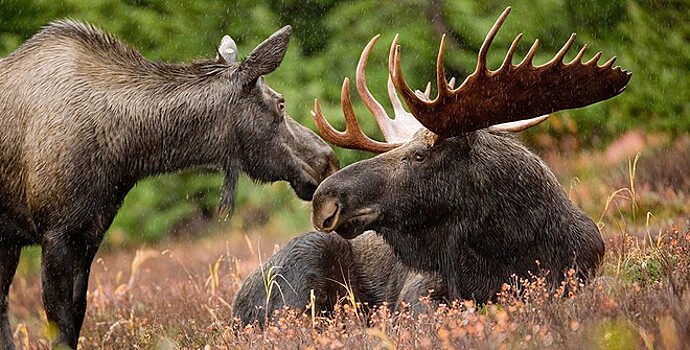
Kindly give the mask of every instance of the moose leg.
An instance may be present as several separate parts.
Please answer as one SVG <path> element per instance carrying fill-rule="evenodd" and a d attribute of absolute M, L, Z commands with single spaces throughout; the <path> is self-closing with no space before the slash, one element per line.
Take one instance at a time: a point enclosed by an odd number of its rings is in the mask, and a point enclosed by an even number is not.
<path fill-rule="evenodd" d="M 67 242 L 66 235 L 60 235 L 55 232 L 48 232 L 43 236 L 48 238 L 42 242 L 42 269 L 41 273 L 42 285 L 42 296 L 47 318 L 52 327 L 57 326 L 58 338 L 54 341 L 54 345 L 63 344 L 76 350 L 77 336 L 74 324 L 72 304 L 73 296 L 74 272 L 74 255 L 73 247 Z"/>
<path fill-rule="evenodd" d="M 21 250 L 21 247 L 3 247 L 0 251 L 0 286 L 2 293 L 0 296 L 0 349 L 15 349 L 12 339 L 12 334 L 8 317 L 8 309 L 9 299 L 8 301 L 9 288 L 16 270 Z"/>
<path fill-rule="evenodd" d="M 74 280 L 72 300 L 73 309 L 74 329 L 78 338 L 85 315 L 87 303 L 87 295 L 90 270 L 93 259 L 98 249 L 98 243 L 93 244 L 87 244 L 81 252 L 75 257 L 74 266 L 74 271 L 75 275 Z"/>

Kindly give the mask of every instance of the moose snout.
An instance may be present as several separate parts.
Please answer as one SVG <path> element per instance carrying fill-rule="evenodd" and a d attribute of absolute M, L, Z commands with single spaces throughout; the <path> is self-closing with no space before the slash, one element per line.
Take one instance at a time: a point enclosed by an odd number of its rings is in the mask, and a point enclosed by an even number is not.
<path fill-rule="evenodd" d="M 321 156 L 315 161 L 307 171 L 314 179 L 319 184 L 331 175 L 337 172 L 340 168 L 340 164 L 338 159 L 333 151 L 330 147 L 326 146 L 328 148 L 323 151 Z"/>
<path fill-rule="evenodd" d="M 337 198 L 321 195 L 317 192 L 314 197 L 312 204 L 313 208 L 311 220 L 314 227 L 319 230 L 325 232 L 333 232 L 338 222 L 342 206 Z"/>

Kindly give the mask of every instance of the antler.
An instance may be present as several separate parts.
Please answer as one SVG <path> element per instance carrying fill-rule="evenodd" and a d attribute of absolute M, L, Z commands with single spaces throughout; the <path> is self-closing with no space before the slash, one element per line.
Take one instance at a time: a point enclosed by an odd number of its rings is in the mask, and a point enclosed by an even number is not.
<path fill-rule="evenodd" d="M 349 92 L 349 79 L 345 78 L 341 93 L 341 104 L 346 124 L 345 132 L 338 131 L 330 125 L 323 115 L 318 100 L 315 100 L 315 110 L 312 115 L 317 127 L 326 141 L 341 147 L 362 150 L 377 153 L 382 153 L 397 147 L 403 143 L 409 141 L 417 130 L 423 127 L 416 118 L 402 108 L 402 104 L 397 95 L 390 76 L 388 80 L 388 93 L 395 112 L 394 119 L 390 118 L 382 106 L 373 96 L 367 88 L 365 74 L 366 66 L 369 55 L 374 45 L 381 36 L 378 35 L 371 39 L 361 54 L 356 73 L 356 86 L 360 97 L 377 122 L 386 142 L 381 142 L 373 140 L 364 134 L 357 120 L 353 110 Z M 424 96 L 429 96 L 429 88 L 425 94 L 418 92 Z"/>
<path fill-rule="evenodd" d="M 583 47 L 571 62 L 563 63 L 563 58 L 574 43 L 575 37 L 574 33 L 550 62 L 540 66 L 533 66 L 532 61 L 538 47 L 537 39 L 521 63 L 513 66 L 512 58 L 522 34 L 515 38 L 500 68 L 494 71 L 487 69 L 486 56 L 491 43 L 510 12 L 509 6 L 500 16 L 487 35 L 480 49 L 475 72 L 468 76 L 461 86 L 455 89 L 446 81 L 443 64 L 445 36 L 442 36 L 437 62 L 438 96 L 433 100 L 426 96 L 412 91 L 405 81 L 400 65 L 400 48 L 395 37 L 389 60 L 389 71 L 396 89 L 402 96 L 411 113 L 427 128 L 437 134 L 448 137 L 498 124 L 518 121 L 566 109 L 583 107 L 615 96 L 623 92 L 631 77 L 630 73 L 618 67 L 611 68 L 617 57 L 612 58 L 602 66 L 597 65 L 601 52 L 586 62 L 581 62 L 587 46 Z"/>
<path fill-rule="evenodd" d="M 400 145 L 373 140 L 364 134 L 355 116 L 349 93 L 349 79 L 345 78 L 342 88 L 341 95 L 341 103 L 346 124 L 344 132 L 341 132 L 332 127 L 324 117 L 318 99 L 315 100 L 315 111 L 311 112 L 314 121 L 323 138 L 327 141 L 337 146 L 345 148 L 356 149 L 377 153 L 382 153 L 390 150 Z"/>

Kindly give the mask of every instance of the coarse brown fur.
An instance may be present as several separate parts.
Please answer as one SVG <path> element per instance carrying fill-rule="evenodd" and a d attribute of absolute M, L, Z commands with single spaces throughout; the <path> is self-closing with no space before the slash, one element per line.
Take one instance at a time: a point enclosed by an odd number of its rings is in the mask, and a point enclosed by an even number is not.
<path fill-rule="evenodd" d="M 338 235 L 319 232 L 308 232 L 293 239 L 248 276 L 235 296 L 232 306 L 232 314 L 243 324 L 255 323 L 261 326 L 270 319 L 274 311 L 284 307 L 307 311 L 311 309 L 310 303 L 314 302 L 314 309 L 321 315 L 331 313 L 338 302 L 350 302 L 351 295 L 366 310 L 370 307 L 386 304 L 395 311 L 408 306 L 414 312 L 420 305 L 420 297 L 428 296 L 435 301 L 445 301 L 445 287 L 440 279 L 433 274 L 421 273 L 407 267 L 396 257 L 391 248 L 379 235 L 370 231 L 350 240 L 344 239 Z M 271 294 L 267 295 L 265 283 L 272 283 Z"/>
<path fill-rule="evenodd" d="M 542 160 L 509 134 L 480 130 L 430 143 L 425 136 L 429 132 L 423 129 L 407 144 L 373 158 L 350 165 L 327 179 L 318 188 L 313 201 L 313 221 L 315 226 L 332 230 L 346 238 L 353 238 L 368 230 L 374 230 L 391 246 L 394 253 L 406 265 L 419 271 L 438 275 L 446 286 L 448 299 L 472 299 L 482 302 L 493 299 L 503 283 L 510 282 L 514 277 L 523 278 L 546 273 L 551 287 L 557 286 L 571 267 L 576 270 L 576 277 L 586 282 L 594 276 L 604 254 L 604 244 L 597 225 L 569 200 L 553 173 Z"/>
<path fill-rule="evenodd" d="M 68 20 L 52 23 L 0 62 L 0 234 L 0 285 L 3 293 L 0 300 L 0 348 L 13 348 L 7 314 L 7 296 L 22 245 L 41 244 L 43 253 L 42 268 L 43 298 L 48 320 L 58 326 L 58 342 L 75 348 L 84 315 L 90 264 L 103 236 L 128 191 L 143 177 L 198 166 L 221 170 L 225 175 L 221 205 L 231 210 L 238 175 L 241 171 L 261 182 L 284 180 L 290 183 L 299 197 L 309 200 L 319 183 L 339 167 L 331 149 L 318 137 L 285 114 L 283 97 L 268 86 L 261 77 L 278 68 L 286 50 L 291 28 L 287 26 L 263 42 L 241 64 L 223 57 L 186 64 L 172 64 L 148 61 L 138 52 L 90 25 Z"/>

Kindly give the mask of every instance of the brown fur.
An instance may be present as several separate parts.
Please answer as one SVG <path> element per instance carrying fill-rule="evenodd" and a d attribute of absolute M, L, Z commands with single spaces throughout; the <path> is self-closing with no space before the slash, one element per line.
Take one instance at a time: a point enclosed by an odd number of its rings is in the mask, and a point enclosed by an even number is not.
<path fill-rule="evenodd" d="M 7 295 L 21 247 L 28 244 L 41 244 L 43 249 L 42 270 L 43 297 L 48 319 L 59 327 L 59 342 L 75 348 L 84 315 L 89 270 L 92 259 L 105 232 L 115 215 L 124 197 L 139 179 L 150 175 L 197 166 L 210 167 L 224 172 L 226 176 L 222 205 L 231 208 L 238 174 L 242 172 L 259 181 L 289 181 L 301 199 L 310 199 L 318 183 L 337 169 L 337 161 L 330 148 L 314 134 L 292 120 L 282 109 L 283 97 L 268 87 L 261 76 L 275 70 L 283 59 L 290 33 L 290 27 L 283 28 L 257 47 L 243 63 L 229 62 L 222 58 L 185 64 L 152 63 L 136 51 L 91 26 L 72 21 L 59 21 L 46 27 L 0 63 L 0 233 L 0 283 L 3 293 L 0 302 L 0 348 L 13 348 L 7 316 Z"/>
<path fill-rule="evenodd" d="M 417 272 L 404 265 L 395 255 L 389 245 L 374 232 L 367 232 L 351 240 L 345 239 L 336 234 L 327 234 L 319 232 L 311 232 L 296 237 L 249 275 L 235 296 L 232 307 L 233 317 L 237 317 L 242 324 L 256 323 L 262 327 L 274 312 L 284 307 L 308 311 L 311 300 L 311 291 L 314 291 L 315 309 L 321 314 L 329 314 L 338 302 L 348 302 L 348 289 L 353 293 L 356 300 L 366 308 L 386 304 L 394 311 L 408 305 L 414 312 L 421 307 L 420 297 L 429 296 L 436 301 L 444 301 L 445 286 L 439 278 L 432 274 Z M 264 282 L 270 268 L 275 277 L 272 295 L 267 298 Z"/>
<path fill-rule="evenodd" d="M 509 134 L 482 129 L 429 144 L 425 135 L 429 131 L 420 131 L 412 141 L 384 154 L 345 167 L 322 183 L 314 196 L 312 221 L 316 227 L 333 231 L 350 240 L 369 230 L 375 231 L 386 241 L 403 264 L 421 272 L 438 275 L 447 289 L 446 299 L 473 299 L 481 303 L 494 299 L 502 284 L 511 282 L 514 277 L 525 278 L 544 273 L 550 286 L 556 289 L 572 267 L 576 272 L 576 277 L 586 282 L 594 277 L 605 252 L 604 242 L 598 229 L 592 220 L 569 200 L 553 173 L 542 160 Z"/>

